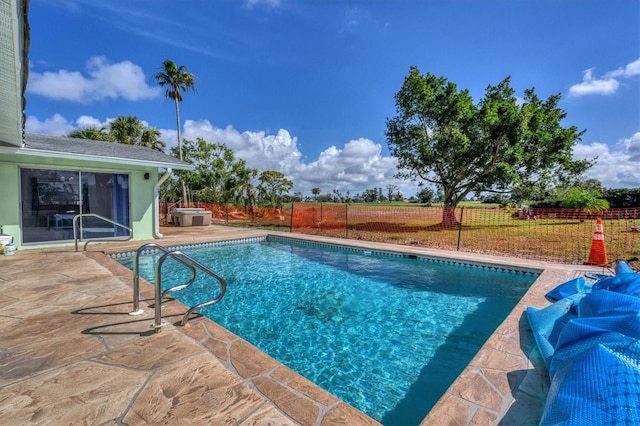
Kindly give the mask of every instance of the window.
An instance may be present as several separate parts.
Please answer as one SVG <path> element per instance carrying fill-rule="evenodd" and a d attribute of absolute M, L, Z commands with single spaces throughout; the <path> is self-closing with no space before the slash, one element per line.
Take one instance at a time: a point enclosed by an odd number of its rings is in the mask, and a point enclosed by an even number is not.
<path fill-rule="evenodd" d="M 21 218 L 23 243 L 49 242 L 73 240 L 73 218 L 80 213 L 94 213 L 128 227 L 130 227 L 128 175 L 64 170 L 30 169 L 23 168 L 21 172 L 21 201 L 22 207 Z M 94 217 L 81 218 L 78 224 L 81 239 L 113 237 L 127 234 L 126 230 Z"/>

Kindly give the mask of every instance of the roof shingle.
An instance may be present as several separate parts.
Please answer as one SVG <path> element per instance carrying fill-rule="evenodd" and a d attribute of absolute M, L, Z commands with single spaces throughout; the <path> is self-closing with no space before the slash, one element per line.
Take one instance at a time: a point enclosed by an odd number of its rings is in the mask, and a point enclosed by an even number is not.
<path fill-rule="evenodd" d="M 193 166 L 165 153 L 140 146 L 73 138 L 34 134 L 26 134 L 24 148 L 30 150 L 63 154 L 66 158 L 81 159 L 90 159 L 94 161 L 102 161 L 112 163 L 130 163 L 134 161 L 158 167 L 182 169 L 192 169 Z"/>

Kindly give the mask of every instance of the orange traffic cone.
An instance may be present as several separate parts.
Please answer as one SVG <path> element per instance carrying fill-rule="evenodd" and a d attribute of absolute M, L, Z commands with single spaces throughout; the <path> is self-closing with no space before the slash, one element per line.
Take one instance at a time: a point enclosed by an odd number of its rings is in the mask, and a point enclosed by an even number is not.
<path fill-rule="evenodd" d="M 585 263 L 589 265 L 594 265 L 603 266 L 608 264 L 607 256 L 606 251 L 604 239 L 604 235 L 602 222 L 600 218 L 597 218 L 594 235 L 593 238 L 588 262 Z"/>

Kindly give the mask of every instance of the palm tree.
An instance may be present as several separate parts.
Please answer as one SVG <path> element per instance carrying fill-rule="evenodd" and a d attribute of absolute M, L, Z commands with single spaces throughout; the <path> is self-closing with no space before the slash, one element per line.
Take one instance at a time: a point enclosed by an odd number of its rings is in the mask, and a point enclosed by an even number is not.
<path fill-rule="evenodd" d="M 146 127 L 136 116 L 118 116 L 110 124 L 110 136 L 118 143 L 130 145 L 139 145 L 142 133 L 145 131 Z"/>
<path fill-rule="evenodd" d="M 151 127 L 145 129 L 142 133 L 140 141 L 140 145 L 157 151 L 164 152 L 165 150 L 165 143 L 160 138 L 161 134 L 159 130 L 155 127 Z"/>
<path fill-rule="evenodd" d="M 148 127 L 135 116 L 119 116 L 110 122 L 108 133 L 106 128 L 88 127 L 77 129 L 69 133 L 66 137 L 112 142 L 131 145 L 137 145 L 163 152 L 165 149 L 165 142 L 160 139 L 161 133 L 156 127 Z"/>
<path fill-rule="evenodd" d="M 91 126 L 77 129 L 69 133 L 66 137 L 75 138 L 92 140 L 103 141 L 109 141 L 110 139 L 105 127 L 99 128 Z"/>
<path fill-rule="evenodd" d="M 244 206 L 248 206 L 250 214 L 253 214 L 255 209 L 255 197 L 253 185 L 253 181 L 258 173 L 259 170 L 247 167 L 244 160 L 239 160 L 239 162 L 234 165 L 235 183 L 235 189 L 236 193 L 235 200 L 236 205 L 241 205 L 244 200 Z"/>
<path fill-rule="evenodd" d="M 182 158 L 182 153 L 180 123 L 179 104 L 183 99 L 182 93 L 191 90 L 196 92 L 195 81 L 196 77 L 185 69 L 184 65 L 177 66 L 174 61 L 167 59 L 162 63 L 162 71 L 156 73 L 153 77 L 161 87 L 166 87 L 165 96 L 175 101 L 176 121 L 178 148 L 180 161 Z M 183 181 L 183 202 L 186 203 L 186 187 Z"/>
<path fill-rule="evenodd" d="M 318 197 L 321 193 L 321 192 L 320 188 L 316 187 L 315 187 L 311 189 L 311 191 L 313 195 L 316 202 L 318 201 Z"/>

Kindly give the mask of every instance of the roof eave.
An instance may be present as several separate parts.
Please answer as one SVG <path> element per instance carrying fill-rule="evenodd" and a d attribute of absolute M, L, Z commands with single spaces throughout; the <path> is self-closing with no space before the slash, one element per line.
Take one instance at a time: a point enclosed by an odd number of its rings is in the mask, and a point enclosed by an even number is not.
<path fill-rule="evenodd" d="M 195 171 L 195 166 L 188 164 L 183 164 L 135 159 L 120 158 L 92 155 L 53 151 L 20 147 L 0 147 L 0 153 L 23 155 L 52 158 L 74 159 L 84 161 L 92 161 L 104 163 L 123 165 L 131 165 L 161 168 L 170 168 L 176 170 L 184 170 Z"/>

